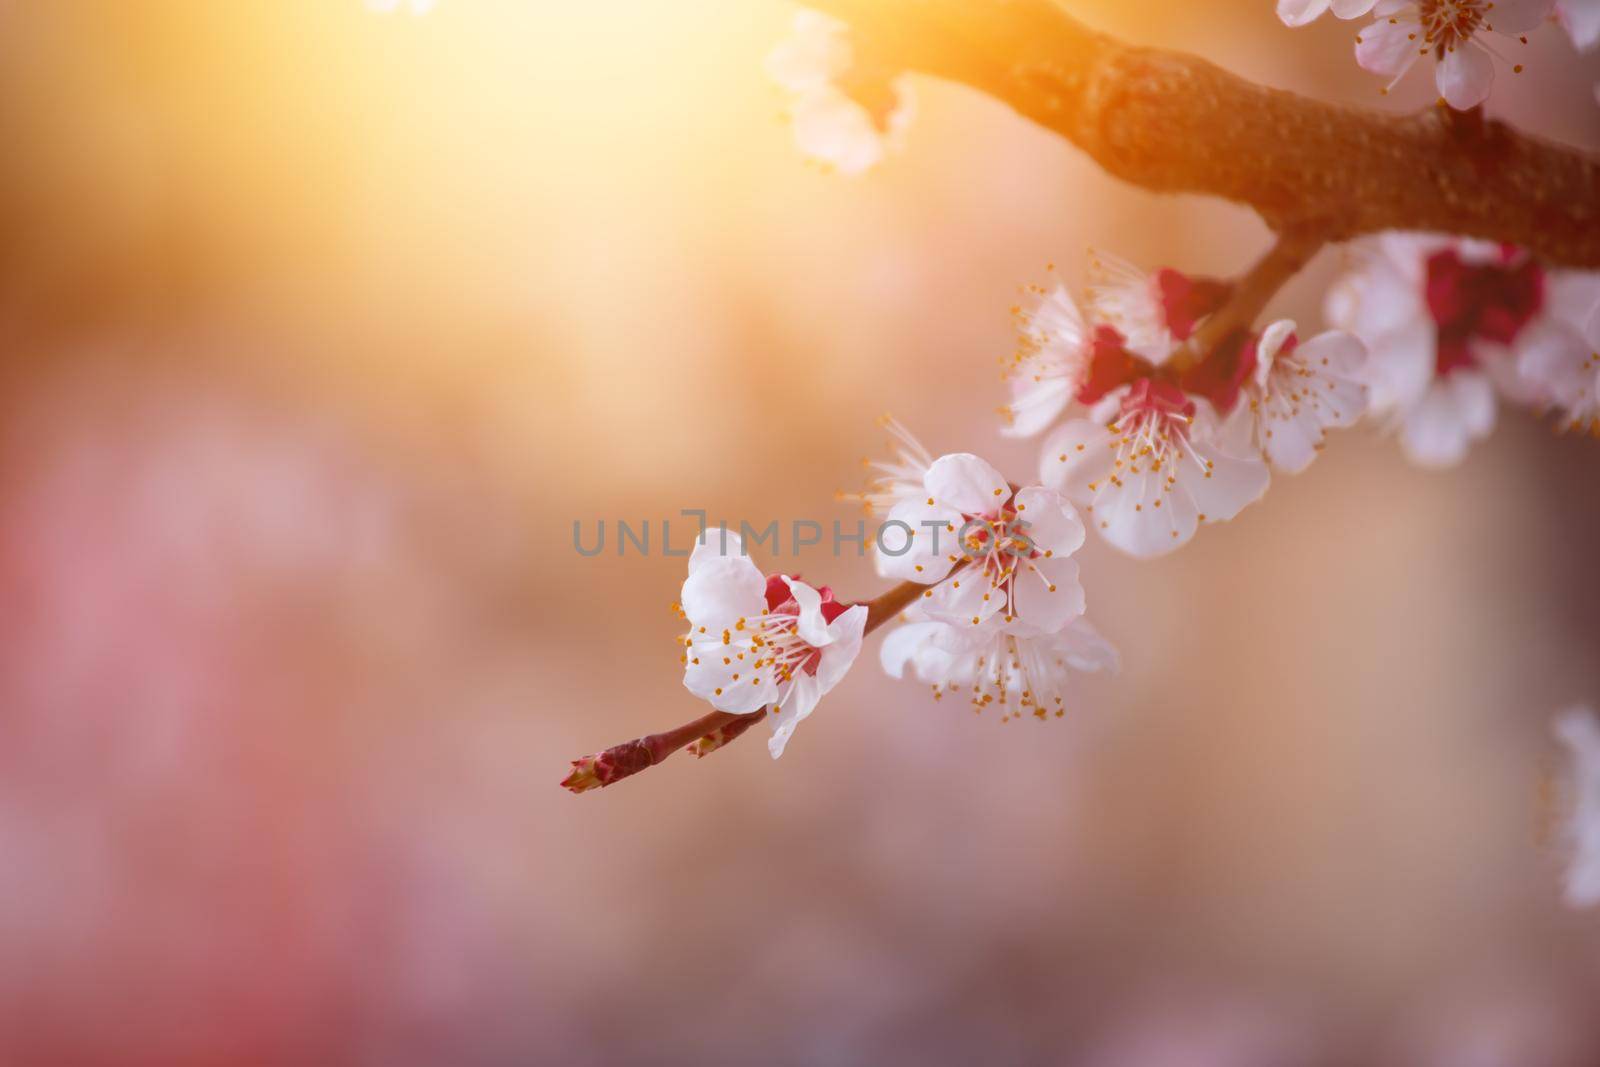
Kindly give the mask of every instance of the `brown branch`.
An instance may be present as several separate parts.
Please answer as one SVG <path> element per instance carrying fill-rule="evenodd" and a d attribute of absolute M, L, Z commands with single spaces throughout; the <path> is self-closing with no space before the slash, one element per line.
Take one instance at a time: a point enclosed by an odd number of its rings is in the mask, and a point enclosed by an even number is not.
<path fill-rule="evenodd" d="M 1600 161 L 1577 150 L 1530 137 L 1497 122 L 1460 121 L 1440 107 L 1409 115 L 1327 103 L 1251 83 L 1194 56 L 1124 44 L 1089 29 L 1068 14 L 1059 0 L 805 0 L 855 25 L 862 61 L 888 70 L 911 69 L 971 85 L 1072 141 L 1110 173 L 1152 191 L 1205 193 L 1252 206 L 1275 231 L 1316 233 L 1329 242 L 1388 229 L 1432 230 L 1517 244 L 1557 266 L 1600 268 Z"/>
<path fill-rule="evenodd" d="M 572 770 L 560 784 L 575 794 L 603 787 L 652 767 L 687 745 L 696 756 L 703 757 L 736 739 L 766 715 L 766 708 L 752 713 L 713 712 L 674 729 L 625 742 L 595 754 L 571 761 Z M 868 609 L 863 637 L 892 619 L 929 587 L 920 583 L 903 582 L 865 604 Z"/>

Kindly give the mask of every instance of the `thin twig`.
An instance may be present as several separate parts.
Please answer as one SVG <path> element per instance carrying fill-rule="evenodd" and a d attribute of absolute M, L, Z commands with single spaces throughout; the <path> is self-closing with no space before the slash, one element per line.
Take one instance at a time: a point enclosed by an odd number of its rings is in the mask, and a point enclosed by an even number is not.
<path fill-rule="evenodd" d="M 1238 332 L 1250 329 L 1266 306 L 1287 281 L 1300 271 L 1325 243 L 1321 235 L 1304 232 L 1280 234 L 1271 249 L 1234 283 L 1226 302 L 1200 325 L 1187 346 L 1174 354 L 1168 364 L 1180 371 L 1207 358 Z"/>

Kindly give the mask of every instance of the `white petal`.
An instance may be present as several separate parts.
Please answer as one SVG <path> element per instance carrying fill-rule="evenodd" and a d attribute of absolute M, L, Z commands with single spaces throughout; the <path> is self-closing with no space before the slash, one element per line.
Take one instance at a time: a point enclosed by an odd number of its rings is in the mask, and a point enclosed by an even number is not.
<path fill-rule="evenodd" d="M 795 140 L 801 152 L 845 175 L 859 175 L 880 161 L 884 154 L 884 142 L 866 109 L 842 92 L 829 85 L 806 93 L 796 100 L 792 110 L 792 117 Z"/>
<path fill-rule="evenodd" d="M 1257 385 L 1265 387 L 1274 361 L 1285 342 L 1295 333 L 1296 325 L 1294 321 L 1285 319 L 1273 322 L 1263 331 L 1257 345 L 1257 363 L 1254 376 Z"/>
<path fill-rule="evenodd" d="M 1585 52 L 1600 41 L 1600 0 L 1563 0 L 1557 7 L 1560 20 L 1576 48 Z"/>
<path fill-rule="evenodd" d="M 847 71 L 853 62 L 847 24 L 810 9 L 802 9 L 796 13 L 791 34 L 774 48 L 765 61 L 767 73 L 777 84 L 788 90 L 799 93 L 821 88 Z"/>
<path fill-rule="evenodd" d="M 964 629 L 981 625 L 1005 607 L 1005 598 L 988 574 L 976 567 L 969 566 L 953 574 L 948 580 L 931 590 L 932 595 L 919 599 L 919 606 L 929 618 L 949 623 Z"/>
<path fill-rule="evenodd" d="M 1065 422 L 1048 436 L 1041 447 L 1040 474 L 1043 484 L 1062 493 L 1079 505 L 1090 503 L 1095 497 L 1089 483 L 1102 483 L 1111 470 L 1115 459 L 1116 435 L 1104 425 L 1087 420 L 1078 419 Z"/>
<path fill-rule="evenodd" d="M 828 626 L 828 643 L 822 647 L 822 655 L 818 664 L 816 676 L 822 694 L 829 692 L 843 677 L 854 663 L 861 649 L 868 612 L 867 605 L 857 604 L 837 616 Z"/>
<path fill-rule="evenodd" d="M 1076 551 L 1083 543 L 1085 534 L 1083 523 L 1069 501 L 1060 493 L 1054 490 L 1040 487 L 1027 487 L 1015 494 L 1019 518 L 1026 523 L 1026 534 L 1040 553 L 1048 551 L 1055 556 L 1066 556 Z"/>
<path fill-rule="evenodd" d="M 822 694 L 817 678 L 801 673 L 796 675 L 789 694 L 781 707 L 771 718 L 773 732 L 768 742 L 769 752 L 774 760 L 781 757 L 798 724 L 810 715 L 820 701 Z"/>
<path fill-rule="evenodd" d="M 1119 484 L 1109 478 L 1099 483 L 1088 519 L 1109 544 L 1134 557 L 1145 559 L 1163 555 L 1187 543 L 1194 536 L 1198 520 L 1197 511 L 1189 494 L 1166 490 L 1166 475 L 1150 471 L 1146 463 L 1139 472 L 1122 475 Z"/>
<path fill-rule="evenodd" d="M 1103 671 L 1114 673 L 1120 670 L 1120 656 L 1116 648 L 1100 634 L 1086 618 L 1080 617 L 1071 621 L 1060 635 L 1060 643 L 1070 667 L 1083 671 Z"/>
<path fill-rule="evenodd" d="M 685 666 L 684 685 L 694 695 L 709 702 L 718 710 L 739 713 L 752 713 L 776 699 L 777 685 L 773 671 L 756 669 L 752 665 L 759 656 L 748 638 L 725 644 L 718 638 L 697 640 L 688 650 L 689 661 Z"/>
<path fill-rule="evenodd" d="M 1465 41 L 1446 53 L 1436 66 L 1436 81 L 1439 92 L 1450 106 L 1458 110 L 1467 110 L 1480 104 L 1488 97 L 1494 78 L 1493 64 L 1488 52 L 1475 42 Z M 1495 21 L 1499 21 L 1497 4 Z"/>
<path fill-rule="evenodd" d="M 901 548 L 908 528 L 912 531 L 909 548 L 897 556 L 885 551 L 875 551 L 875 566 L 880 576 L 930 584 L 943 579 L 953 565 L 950 555 L 960 555 L 956 537 L 964 520 L 960 512 L 940 504 L 928 504 L 925 498 L 898 503 L 884 520 L 883 545 L 893 552 Z"/>
<path fill-rule="evenodd" d="M 1557 717 L 1554 729 L 1557 736 L 1568 749 L 1571 762 L 1570 778 L 1575 795 L 1571 818 L 1565 828 L 1566 839 L 1573 852 L 1566 880 L 1565 900 L 1572 907 L 1588 907 L 1600 902 L 1600 721 L 1591 708 L 1573 707 Z"/>
<path fill-rule="evenodd" d="M 798 609 L 796 627 L 799 637 L 813 647 L 819 648 L 827 645 L 831 640 L 827 623 L 821 611 L 821 594 L 803 581 L 783 575 L 782 580 L 795 598 Z"/>
<path fill-rule="evenodd" d="M 713 558 L 701 564 L 684 582 L 681 593 L 681 606 L 691 625 L 716 632 L 732 626 L 740 619 L 758 617 L 765 604 L 766 579 L 747 557 Z"/>
<path fill-rule="evenodd" d="M 711 560 L 722 558 L 748 557 L 739 533 L 720 527 L 708 527 L 697 539 L 696 544 L 688 560 L 688 571 L 691 575 L 701 566 Z"/>
<path fill-rule="evenodd" d="M 1337 18 L 1348 20 L 1361 17 L 1373 10 L 1376 0 L 1332 0 L 1331 9 Z"/>
<path fill-rule="evenodd" d="M 1303 26 L 1315 20 L 1329 9 L 1329 0 L 1277 0 L 1277 15 L 1284 24 L 1291 27 Z"/>
<path fill-rule="evenodd" d="M 1491 427 L 1493 416 L 1493 393 L 1486 379 L 1481 375 L 1466 371 L 1459 371 L 1431 386 L 1420 402 L 1405 411 L 1400 434 L 1402 447 L 1411 461 L 1423 466 L 1436 467 L 1450 466 L 1460 462 L 1473 439 L 1488 432 L 1487 426 L 1479 433 L 1473 433 L 1473 426 L 1482 426 L 1485 405 Z M 1478 385 L 1462 385 L 1462 379 L 1476 379 Z"/>
<path fill-rule="evenodd" d="M 1085 607 L 1085 594 L 1078 578 L 1079 569 L 1076 561 L 1069 558 L 1036 559 L 1020 568 L 1015 579 L 1015 613 L 1018 632 L 1048 634 L 1058 632 L 1066 622 L 1083 614 Z"/>
<path fill-rule="evenodd" d="M 1233 518 L 1245 507 L 1259 499 L 1266 491 L 1271 477 L 1266 465 L 1260 458 L 1231 456 L 1202 441 L 1192 441 L 1194 456 L 1185 456 L 1178 466 L 1178 485 L 1189 494 L 1198 510 L 1209 521 L 1225 521 Z"/>
<path fill-rule="evenodd" d="M 1418 33 L 1419 25 L 1409 13 L 1405 18 L 1397 16 L 1393 22 L 1387 18 L 1380 18 L 1362 29 L 1358 36 L 1355 52 L 1358 63 L 1365 70 L 1394 78 L 1401 76 L 1419 58 L 1419 48 L 1412 36 Z"/>
<path fill-rule="evenodd" d="M 1028 437 L 1038 433 L 1053 423 L 1072 399 L 1075 391 L 1072 383 L 1064 376 L 1045 377 L 1014 380 L 1012 401 L 1006 408 L 1011 420 L 1001 431 L 1005 436 Z"/>
<path fill-rule="evenodd" d="M 1401 327 L 1367 339 L 1369 351 L 1364 378 L 1369 390 L 1369 404 L 1374 411 L 1379 412 L 1408 407 L 1421 399 L 1433 382 L 1436 368 L 1436 332 L 1431 320 L 1419 316 Z"/>
<path fill-rule="evenodd" d="M 928 493 L 940 505 L 957 510 L 967 515 L 986 515 L 996 513 L 1010 494 L 1009 484 L 1003 476 L 985 461 L 970 453 L 956 453 L 940 457 L 931 465 L 925 478 Z"/>
<path fill-rule="evenodd" d="M 935 621 L 906 623 L 897 627 L 886 636 L 880 646 L 880 664 L 891 677 L 898 679 L 903 678 L 906 666 L 914 662 L 923 648 L 937 631 L 947 628 L 946 624 Z"/>
<path fill-rule="evenodd" d="M 1458 371 L 1449 376 L 1448 382 L 1455 394 L 1455 403 L 1467 433 L 1474 439 L 1481 439 L 1491 432 L 1495 423 L 1496 409 L 1495 393 L 1488 378 L 1482 374 L 1465 371 Z"/>

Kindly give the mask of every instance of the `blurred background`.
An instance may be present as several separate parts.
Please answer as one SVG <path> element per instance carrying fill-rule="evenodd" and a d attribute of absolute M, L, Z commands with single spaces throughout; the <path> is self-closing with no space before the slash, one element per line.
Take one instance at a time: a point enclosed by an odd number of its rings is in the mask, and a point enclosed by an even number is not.
<path fill-rule="evenodd" d="M 678 682 L 678 559 L 574 552 L 572 523 L 673 518 L 684 507 L 755 522 L 858 517 L 833 491 L 854 488 L 891 410 L 936 452 L 975 449 L 1025 478 L 1033 448 L 998 437 L 996 358 L 1012 349 L 1008 306 L 1054 260 L 1075 281 L 1089 243 L 1149 266 L 1232 273 L 1260 254 L 1267 234 L 1247 210 L 1131 190 L 991 99 L 922 78 L 908 149 L 860 181 L 824 177 L 798 159 L 760 64 L 794 10 L 775 0 L 441 0 L 429 16 L 371 14 L 356 0 L 10 0 L 0 13 L 0 1061 L 8 1064 L 1047 1063 L 1110 1067 L 1378 1064 L 1529 1067 L 1600 1064 L 1600 914 L 1564 911 L 1538 779 L 1552 765 L 1549 714 L 1600 692 L 1600 447 L 1512 412 L 1458 470 L 1423 473 L 1374 431 L 1344 433 L 1311 470 L 1171 558 L 1139 565 L 1092 541 L 1081 555 L 1092 618 L 1124 652 L 1121 677 L 1086 679 L 1066 720 L 1002 724 L 877 671 L 877 641 L 775 764 L 758 734 L 702 763 L 683 756 L 618 787 L 576 798 L 556 787 L 571 758 L 702 713 Z M 1421 70 L 1384 102 L 1350 56 L 1353 23 L 1285 30 L 1266 0 L 1203 4 L 1073 0 L 1084 20 L 1138 42 L 1190 49 L 1253 79 L 1326 98 L 1412 108 L 1434 94 Z M 1599 65 L 1547 27 L 1514 80 L 1504 68 L 1491 110 L 1549 138 L 1600 144 Z M 881 589 L 868 560 L 785 550 L 784 567 L 863 599 Z M 1276 309 L 1311 324 L 1338 256 L 1325 253 Z"/>

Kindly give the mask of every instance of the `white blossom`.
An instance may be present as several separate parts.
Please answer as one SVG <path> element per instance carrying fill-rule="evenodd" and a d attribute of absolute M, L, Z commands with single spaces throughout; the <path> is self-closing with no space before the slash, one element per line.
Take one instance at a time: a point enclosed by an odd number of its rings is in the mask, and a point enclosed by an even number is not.
<path fill-rule="evenodd" d="M 1520 252 L 1490 243 L 1430 235 L 1387 233 L 1354 247 L 1354 266 L 1331 287 L 1326 310 L 1331 323 L 1356 335 L 1367 346 L 1366 376 L 1370 411 L 1397 429 L 1403 450 L 1414 463 L 1446 467 L 1462 460 L 1472 442 L 1486 438 L 1495 424 L 1498 395 L 1518 403 L 1544 406 L 1579 400 L 1571 394 L 1556 395 L 1592 351 L 1575 320 L 1587 294 L 1600 295 L 1596 275 L 1548 271 Z"/>
<path fill-rule="evenodd" d="M 1051 635 L 1019 633 L 997 618 L 976 630 L 916 617 L 888 634 L 880 648 L 880 659 L 885 671 L 895 678 L 903 678 L 908 668 L 941 699 L 947 693 L 967 692 L 976 712 L 996 706 L 1003 721 L 1028 713 L 1041 720 L 1065 715 L 1067 682 L 1071 671 L 1117 671 L 1121 665 L 1116 651 L 1087 620 L 1079 616 Z"/>
<path fill-rule="evenodd" d="M 1243 388 L 1247 402 L 1236 407 L 1236 417 L 1249 419 L 1252 439 L 1274 468 L 1296 474 L 1310 465 L 1323 444 L 1327 429 L 1353 425 L 1366 411 L 1366 389 L 1360 380 L 1366 356 L 1364 345 L 1351 334 L 1341 331 L 1327 331 L 1301 344 L 1297 342 L 1294 322 L 1285 319 L 1269 326 L 1255 345 L 1255 368 Z"/>
<path fill-rule="evenodd" d="M 844 677 L 860 651 L 867 614 L 866 605 L 846 606 L 836 603 L 826 586 L 819 590 L 789 575 L 766 578 L 745 554 L 738 535 L 722 530 L 706 530 L 690 557 L 680 606 L 691 627 L 684 640 L 685 687 L 720 711 L 747 714 L 771 707 L 773 731 L 768 747 L 774 760 L 781 755 L 796 726 L 812 713 L 820 699 Z"/>
<path fill-rule="evenodd" d="M 903 74 L 884 84 L 859 75 L 847 24 L 816 11 L 803 8 L 795 14 L 791 34 L 769 54 L 766 65 L 768 75 L 789 94 L 788 110 L 797 146 L 803 155 L 845 175 L 860 174 L 882 160 L 889 149 L 900 147 L 916 109 L 909 81 Z"/>
<path fill-rule="evenodd" d="M 1006 422 L 1002 432 L 1009 436 L 1025 437 L 1039 433 L 1053 423 L 1077 395 L 1086 380 L 1092 356 L 1092 344 L 1082 311 L 1065 285 L 1059 283 L 1050 289 L 1032 288 L 1029 306 L 1015 308 L 1020 345 L 1006 367 L 1004 376 L 1010 385 L 1011 402 L 1000 410 Z"/>
<path fill-rule="evenodd" d="M 1565 887 L 1565 900 L 1571 906 L 1577 908 L 1600 904 L 1600 719 L 1590 707 L 1574 707 L 1557 716 L 1554 728 L 1556 735 L 1568 750 L 1571 763 L 1571 783 L 1575 793 L 1573 809 L 1565 827 L 1566 844 L 1572 851 Z"/>
<path fill-rule="evenodd" d="M 1076 562 L 1070 557 L 1084 541 L 1084 528 L 1071 503 L 1054 490 L 1036 486 L 1016 490 L 990 465 L 975 455 L 960 453 L 940 457 L 927 469 L 921 498 L 902 502 L 890 512 L 877 564 L 881 575 L 931 585 L 918 604 L 930 619 L 976 627 L 997 614 L 1032 632 L 1051 633 L 1082 612 L 1085 605 Z"/>
<path fill-rule="evenodd" d="M 1264 493 L 1269 481 L 1268 467 L 1248 442 L 1224 437 L 1226 428 L 1206 400 L 1192 398 L 1170 383 L 1141 379 L 1108 395 L 1087 418 L 1066 421 L 1045 440 L 1041 457 L 1041 480 L 1084 508 L 1090 524 L 1113 546 L 1138 558 L 1151 558 L 1174 550 L 1191 540 L 1200 522 L 1228 520 Z"/>
<path fill-rule="evenodd" d="M 1453 108 L 1464 110 L 1480 105 L 1489 94 L 1494 78 L 1493 57 L 1500 55 L 1484 38 L 1492 32 L 1509 44 L 1526 43 L 1525 33 L 1538 27 L 1551 13 L 1555 0 L 1380 0 L 1373 10 L 1376 19 L 1357 36 L 1356 59 L 1364 69 L 1392 78 L 1386 90 L 1398 82 L 1419 58 L 1431 55 L 1436 59 L 1435 78 L 1440 96 Z M 1512 69 L 1520 73 L 1520 63 Z"/>

